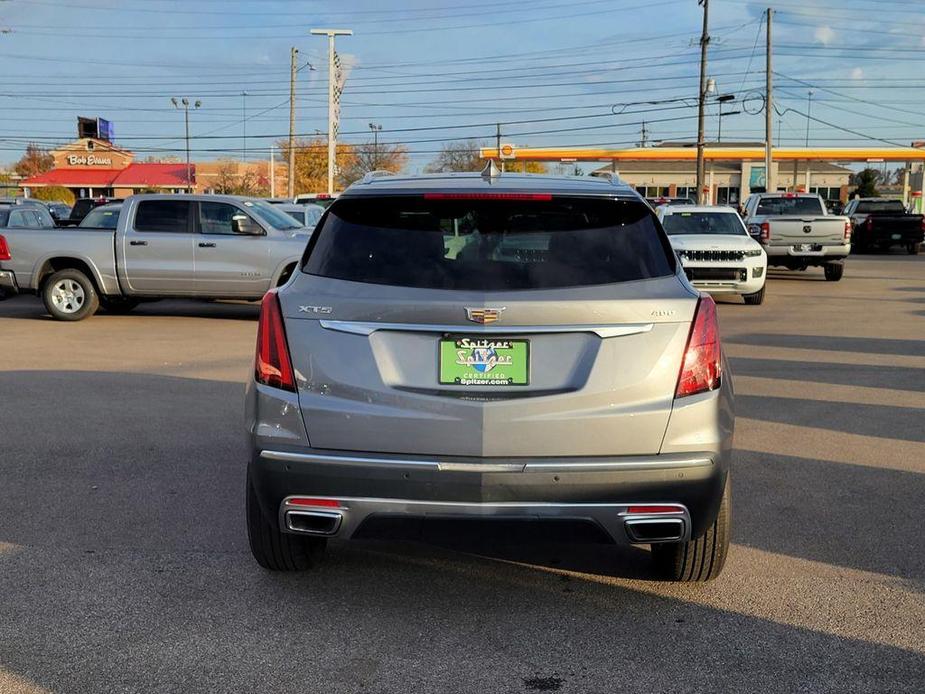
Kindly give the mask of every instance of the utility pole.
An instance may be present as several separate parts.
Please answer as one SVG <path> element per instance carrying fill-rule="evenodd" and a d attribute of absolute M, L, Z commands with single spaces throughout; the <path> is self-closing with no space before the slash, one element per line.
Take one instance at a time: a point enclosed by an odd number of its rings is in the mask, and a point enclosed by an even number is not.
<path fill-rule="evenodd" d="M 708 31 L 708 12 L 709 0 L 698 0 L 698 4 L 703 5 L 703 28 L 700 41 L 701 49 L 700 74 L 698 109 L 697 163 L 696 175 L 697 197 L 699 204 L 706 204 L 703 190 L 704 182 L 705 114 L 705 103 L 707 88 L 707 52 L 710 39 Z"/>
<path fill-rule="evenodd" d="M 765 156 L 766 184 L 765 188 L 766 192 L 776 192 L 776 186 L 772 172 L 773 159 L 772 154 L 772 135 L 773 95 L 772 72 L 772 20 L 773 12 L 772 8 L 767 8 L 766 27 L 766 97 L 765 101 L 766 119 L 766 139 Z"/>
<path fill-rule="evenodd" d="M 246 90 L 241 92 L 242 98 L 242 114 L 243 136 L 243 145 L 242 160 L 246 161 L 247 155 L 247 145 L 246 122 L 247 118 L 246 113 L 246 97 L 248 94 Z"/>
<path fill-rule="evenodd" d="M 289 132 L 288 149 L 287 197 L 294 199 L 295 194 L 294 190 L 295 178 L 295 96 L 297 65 L 298 48 L 292 47 L 291 52 L 290 98 Z"/>
<path fill-rule="evenodd" d="M 192 194 L 193 185 L 190 155 L 189 115 L 190 103 L 188 98 L 184 97 L 179 100 L 175 97 L 170 100 L 177 110 L 184 110 L 185 120 L 186 161 L 187 179 L 187 192 Z M 194 110 L 201 107 L 201 100 L 196 100 L 193 105 Z"/>
<path fill-rule="evenodd" d="M 648 146 L 648 134 L 647 125 L 646 121 L 642 121 L 641 130 L 641 137 L 639 145 L 642 149 Z"/>
<path fill-rule="evenodd" d="M 807 115 L 806 130 L 805 145 L 807 148 L 809 147 L 810 131 L 811 109 L 812 105 L 812 99 L 814 94 L 814 90 L 810 89 L 808 92 L 808 106 Z"/>
<path fill-rule="evenodd" d="M 373 170 L 378 170 L 379 164 L 379 157 L 378 134 L 382 129 L 382 125 L 371 122 L 370 121 L 369 126 L 374 135 L 373 165 Z"/>
<path fill-rule="evenodd" d="M 502 173 L 504 170 L 504 162 L 501 158 L 501 128 L 500 123 L 496 123 L 496 154 Z"/>
<path fill-rule="evenodd" d="M 271 142 L 270 149 L 270 169 L 269 173 L 270 185 L 270 197 L 273 198 L 276 196 L 275 191 L 275 147 Z"/>
<path fill-rule="evenodd" d="M 314 35 L 323 35 L 328 37 L 328 80 L 329 84 L 328 97 L 328 193 L 334 194 L 334 181 L 336 166 L 336 153 L 337 133 L 339 117 L 339 91 L 342 87 L 339 78 L 339 67 L 336 63 L 335 36 L 351 36 L 354 31 L 343 29 L 311 29 L 310 33 Z"/>

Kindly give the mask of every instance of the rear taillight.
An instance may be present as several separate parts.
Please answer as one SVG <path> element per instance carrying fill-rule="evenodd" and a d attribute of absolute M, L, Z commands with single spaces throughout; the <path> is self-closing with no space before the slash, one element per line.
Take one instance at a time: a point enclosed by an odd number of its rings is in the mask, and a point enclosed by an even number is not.
<path fill-rule="evenodd" d="M 702 295 L 699 301 L 685 351 L 676 389 L 675 397 L 680 398 L 719 388 L 722 370 L 721 361 L 721 351 L 715 303 L 708 295 Z"/>
<path fill-rule="evenodd" d="M 257 333 L 257 345 L 255 365 L 255 378 L 258 383 L 293 392 L 296 390 L 292 366 L 287 345 L 280 304 L 276 290 L 269 290 L 262 300 Z"/>
<path fill-rule="evenodd" d="M 759 241 L 762 243 L 767 243 L 770 241 L 771 233 L 770 226 L 769 222 L 763 222 L 760 226 L 760 230 Z"/>
<path fill-rule="evenodd" d="M 7 261 L 11 260 L 11 254 L 9 246 L 4 236 L 0 235 L 0 261 Z"/>
<path fill-rule="evenodd" d="M 472 193 L 424 193 L 423 198 L 426 200 L 495 200 L 518 201 L 552 201 L 552 195 L 545 193 L 483 193 L 476 192 Z"/>
<path fill-rule="evenodd" d="M 852 230 L 852 226 L 850 221 L 846 221 L 844 228 L 844 239 L 845 243 L 850 242 Z"/>

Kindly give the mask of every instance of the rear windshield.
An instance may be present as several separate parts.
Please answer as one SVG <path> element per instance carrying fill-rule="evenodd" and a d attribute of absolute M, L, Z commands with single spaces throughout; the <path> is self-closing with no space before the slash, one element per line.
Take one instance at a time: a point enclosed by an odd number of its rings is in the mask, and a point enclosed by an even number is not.
<path fill-rule="evenodd" d="M 860 213 L 885 212 L 894 212 L 902 215 L 905 211 L 902 201 L 896 200 L 884 200 L 882 201 L 869 201 L 859 202 L 856 211 Z"/>
<path fill-rule="evenodd" d="M 748 235 L 737 214 L 733 213 L 697 212 L 679 212 L 664 216 L 663 223 L 664 230 L 670 235 L 697 234 L 740 235 Z"/>
<path fill-rule="evenodd" d="M 511 290 L 568 287 L 631 281 L 670 275 L 674 270 L 670 248 L 659 232 L 650 209 L 640 201 L 557 197 L 550 200 L 443 200 L 397 197 L 342 199 L 333 205 L 319 232 L 307 248 L 302 270 L 310 274 L 353 281 L 422 288 L 472 290 Z"/>
<path fill-rule="evenodd" d="M 756 213 L 758 215 L 776 215 L 823 214 L 824 210 L 820 199 L 813 197 L 769 197 L 767 198 L 760 198 Z"/>

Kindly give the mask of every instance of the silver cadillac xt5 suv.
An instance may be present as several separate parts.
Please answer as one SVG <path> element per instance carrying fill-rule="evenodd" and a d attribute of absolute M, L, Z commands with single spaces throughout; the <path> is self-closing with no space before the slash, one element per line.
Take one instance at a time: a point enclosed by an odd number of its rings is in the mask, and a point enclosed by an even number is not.
<path fill-rule="evenodd" d="M 714 302 L 691 288 L 654 213 L 638 194 L 618 182 L 602 179 L 566 179 L 524 175 L 457 174 L 428 177 L 377 177 L 352 186 L 327 210 L 289 282 L 262 299 L 254 373 L 246 396 L 246 423 L 251 451 L 246 487 L 249 541 L 257 563 L 270 570 L 310 569 L 330 538 L 369 537 L 399 525 L 418 533 L 431 524 L 532 524 L 540 538 L 555 525 L 579 539 L 650 545 L 656 566 L 671 580 L 700 582 L 720 574 L 730 538 L 730 463 L 734 421 L 732 382 L 721 348 Z"/>

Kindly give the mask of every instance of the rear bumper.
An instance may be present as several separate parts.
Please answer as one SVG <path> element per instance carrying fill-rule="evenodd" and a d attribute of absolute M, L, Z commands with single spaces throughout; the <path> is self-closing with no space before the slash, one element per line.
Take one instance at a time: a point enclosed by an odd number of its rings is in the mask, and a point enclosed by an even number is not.
<path fill-rule="evenodd" d="M 14 272 L 9 270 L 0 270 L 0 297 L 5 296 L 10 296 L 18 294 L 20 290 L 17 283 Z"/>
<path fill-rule="evenodd" d="M 633 533 L 632 526 L 644 522 L 669 521 L 658 526 L 660 530 L 673 524 L 677 532 L 663 541 L 680 541 L 701 535 L 717 513 L 727 471 L 727 461 L 715 453 L 583 459 L 504 459 L 450 460 L 351 454 L 304 450 L 296 451 L 256 450 L 250 462 L 250 476 L 266 518 L 277 518 L 281 530 L 351 538 L 366 521 L 374 518 L 562 520 L 590 521 L 616 542 L 657 542 L 650 533 Z M 674 505 L 676 512 L 643 517 L 630 513 L 630 507 L 643 504 Z M 322 505 L 291 504 L 293 496 L 322 500 Z"/>
<path fill-rule="evenodd" d="M 843 260 L 848 257 L 851 248 L 850 244 L 824 245 L 817 251 L 802 251 L 794 250 L 794 245 L 764 246 L 768 256 L 768 265 L 793 267 L 805 265 L 816 266 Z"/>

